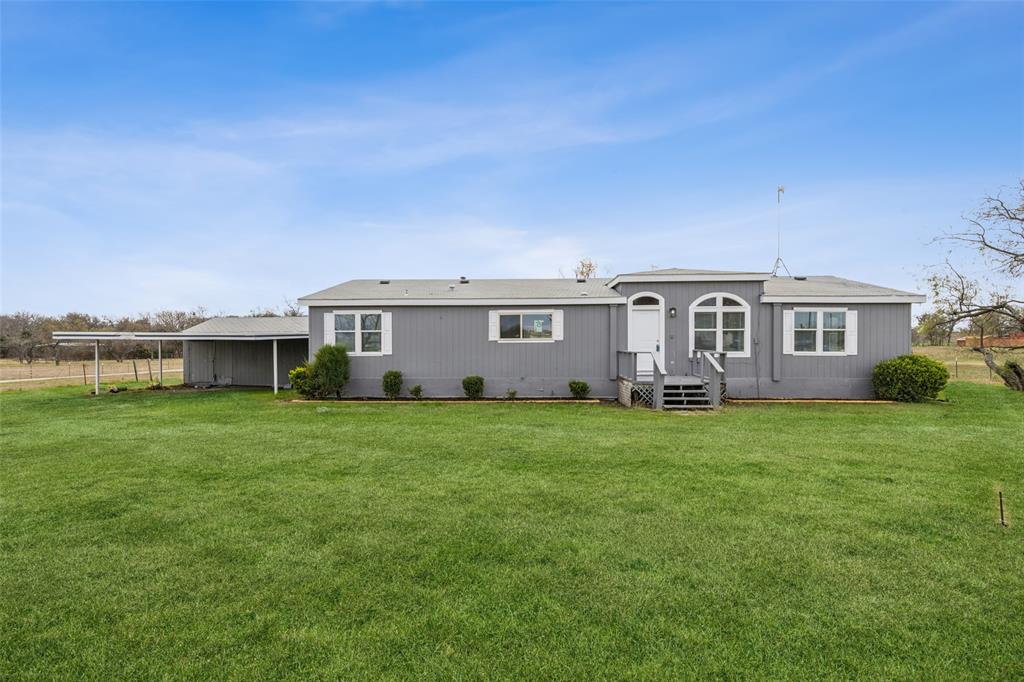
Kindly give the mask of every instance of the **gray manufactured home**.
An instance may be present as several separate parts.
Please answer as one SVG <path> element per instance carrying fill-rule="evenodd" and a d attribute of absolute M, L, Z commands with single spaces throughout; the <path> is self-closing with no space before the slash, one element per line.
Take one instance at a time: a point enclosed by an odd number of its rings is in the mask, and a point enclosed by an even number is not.
<path fill-rule="evenodd" d="M 344 344 L 351 355 L 351 381 L 346 391 L 353 396 L 381 396 L 381 375 L 392 368 L 403 372 L 406 386 L 421 384 L 427 397 L 461 397 L 463 377 L 475 374 L 485 377 L 485 395 L 498 397 L 513 389 L 521 397 L 567 397 L 569 379 L 588 381 L 594 396 L 663 407 L 712 406 L 724 394 L 738 398 L 870 398 L 870 370 L 881 360 L 910 352 L 911 304 L 925 301 L 921 295 L 829 276 L 777 277 L 769 273 L 665 269 L 619 275 L 609 279 L 352 280 L 300 298 L 299 303 L 308 307 L 308 354 L 311 358 L 323 344 Z M 198 361 L 199 351 L 186 341 L 186 382 L 207 380 L 217 359 Z M 238 351 L 225 346 L 214 349 L 220 354 L 231 354 L 234 369 Z"/>

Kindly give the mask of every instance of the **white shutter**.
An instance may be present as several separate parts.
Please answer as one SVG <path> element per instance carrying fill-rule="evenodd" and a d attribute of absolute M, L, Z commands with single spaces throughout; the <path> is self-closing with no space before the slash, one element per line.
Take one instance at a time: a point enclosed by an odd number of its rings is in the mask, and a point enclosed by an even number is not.
<path fill-rule="evenodd" d="M 847 310 L 846 316 L 845 351 L 847 355 L 857 355 L 858 351 L 858 314 L 856 310 Z"/>
<path fill-rule="evenodd" d="M 497 311 L 489 311 L 489 328 L 488 337 L 489 341 L 498 341 L 499 337 L 499 315 Z"/>
<path fill-rule="evenodd" d="M 794 351 L 794 310 L 784 310 L 782 314 L 783 318 L 782 340 L 783 354 L 793 355 Z"/>
<path fill-rule="evenodd" d="M 382 355 L 392 355 L 392 312 L 382 312 Z"/>
<path fill-rule="evenodd" d="M 323 345 L 333 345 L 335 342 L 335 334 L 334 330 L 335 324 L 333 312 L 326 312 L 324 316 Z"/>
<path fill-rule="evenodd" d="M 552 332 L 554 341 L 559 341 L 563 340 L 564 335 L 563 314 L 563 310 L 554 310 L 552 313 Z"/>

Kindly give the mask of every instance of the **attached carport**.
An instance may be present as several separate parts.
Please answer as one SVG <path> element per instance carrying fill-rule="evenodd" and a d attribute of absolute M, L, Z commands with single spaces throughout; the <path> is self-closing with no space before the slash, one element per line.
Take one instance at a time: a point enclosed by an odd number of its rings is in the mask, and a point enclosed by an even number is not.
<path fill-rule="evenodd" d="M 195 385 L 225 385 L 270 386 L 276 394 L 279 387 L 287 384 L 287 372 L 305 361 L 308 350 L 308 317 L 221 317 L 212 319 L 180 332 L 96 332 L 58 331 L 53 333 L 54 340 L 61 342 L 92 342 L 94 346 L 95 365 L 94 382 L 96 395 L 100 389 L 100 343 L 118 341 L 150 341 L 157 345 L 159 381 L 163 382 L 162 341 L 183 341 L 183 383 Z"/>

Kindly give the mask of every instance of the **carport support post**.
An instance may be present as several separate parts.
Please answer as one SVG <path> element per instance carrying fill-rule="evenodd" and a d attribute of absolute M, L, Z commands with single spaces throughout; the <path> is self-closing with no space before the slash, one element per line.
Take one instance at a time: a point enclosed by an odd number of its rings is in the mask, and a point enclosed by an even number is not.
<path fill-rule="evenodd" d="M 273 375 L 273 392 L 276 396 L 278 392 L 278 344 L 277 339 L 273 339 L 272 344 L 272 353 Z"/>
<path fill-rule="evenodd" d="M 163 381 L 163 374 L 162 351 L 162 340 L 158 340 L 157 344 L 158 350 L 158 382 L 162 387 Z"/>
<path fill-rule="evenodd" d="M 99 340 L 94 340 L 94 347 L 95 365 L 94 374 L 94 394 L 98 396 L 100 392 L 100 351 Z"/>

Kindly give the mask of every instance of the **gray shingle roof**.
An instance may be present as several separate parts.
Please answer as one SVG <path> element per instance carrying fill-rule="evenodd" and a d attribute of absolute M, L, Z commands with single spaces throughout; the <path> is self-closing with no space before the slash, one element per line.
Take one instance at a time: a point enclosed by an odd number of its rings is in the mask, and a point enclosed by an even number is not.
<path fill-rule="evenodd" d="M 308 334 L 308 317 L 304 316 L 258 317 L 236 317 L 230 316 L 213 318 L 185 330 L 184 335 L 279 335 Z"/>
<path fill-rule="evenodd" d="M 890 297 L 894 296 L 909 297 L 919 296 L 918 294 L 832 276 L 808 276 L 801 279 L 790 277 L 774 277 L 765 281 L 764 296 L 828 297 L 841 296 L 872 297 Z"/>
<path fill-rule="evenodd" d="M 621 298 L 621 294 L 605 286 L 610 280 L 606 278 L 592 278 L 584 282 L 578 282 L 572 278 L 556 279 L 471 279 L 466 283 L 460 283 L 458 279 L 423 279 L 383 280 L 353 280 L 301 297 L 300 302 L 304 300 L 340 300 L 347 301 L 388 299 L 393 300 L 421 300 L 526 299 L 608 298 L 613 299 Z"/>
<path fill-rule="evenodd" d="M 703 276 L 756 275 L 770 276 L 770 273 L 754 271 L 730 271 L 699 269 L 675 268 L 663 268 L 652 270 L 628 273 L 623 273 L 618 276 L 643 276 L 647 275 L 664 276 L 668 275 L 687 276 Z"/>

